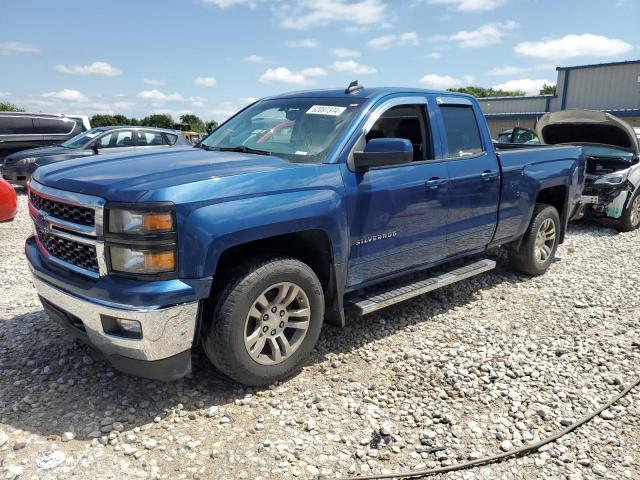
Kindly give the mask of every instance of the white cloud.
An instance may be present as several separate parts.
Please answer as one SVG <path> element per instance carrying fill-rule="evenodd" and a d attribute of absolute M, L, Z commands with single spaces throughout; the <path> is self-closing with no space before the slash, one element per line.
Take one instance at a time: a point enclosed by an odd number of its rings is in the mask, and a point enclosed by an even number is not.
<path fill-rule="evenodd" d="M 212 77 L 197 77 L 193 80 L 196 85 L 210 88 L 214 88 L 215 87 L 217 82 L 216 78 Z"/>
<path fill-rule="evenodd" d="M 306 68 L 298 72 L 294 72 L 285 67 L 279 67 L 275 68 L 268 68 L 259 78 L 259 82 L 266 83 L 276 82 L 290 84 L 298 84 L 302 85 L 315 83 L 310 77 L 324 76 L 327 74 L 326 70 L 320 67 L 314 67 Z"/>
<path fill-rule="evenodd" d="M 373 74 L 377 72 L 375 68 L 365 65 L 360 64 L 352 60 L 347 60 L 345 61 L 337 61 L 333 63 L 331 68 L 337 71 L 346 73 L 362 75 Z"/>
<path fill-rule="evenodd" d="M 429 88 L 440 90 L 450 88 L 463 86 L 463 84 L 469 85 L 475 83 L 475 77 L 472 75 L 465 75 L 461 78 L 453 77 L 448 75 L 428 74 L 420 78 L 420 83 Z"/>
<path fill-rule="evenodd" d="M 408 45 L 416 46 L 420 44 L 420 40 L 416 32 L 404 32 L 404 33 L 381 36 L 371 40 L 367 43 L 370 48 L 383 49 Z"/>
<path fill-rule="evenodd" d="M 164 102 L 175 101 L 184 101 L 184 97 L 178 93 L 166 94 L 156 89 L 139 92 L 136 96 L 141 99 L 160 103 Z"/>
<path fill-rule="evenodd" d="M 226 101 L 216 105 L 206 111 L 207 115 L 212 117 L 215 121 L 221 122 L 225 120 L 234 114 L 241 108 L 233 102 Z"/>
<path fill-rule="evenodd" d="M 344 48 L 335 48 L 331 50 L 331 53 L 335 56 L 339 58 L 342 58 L 359 57 L 361 53 L 355 50 Z"/>
<path fill-rule="evenodd" d="M 115 67 L 106 62 L 101 61 L 97 61 L 87 65 L 82 66 L 78 65 L 69 65 L 59 64 L 55 66 L 55 70 L 66 74 L 87 75 L 114 76 L 118 76 L 122 74 L 122 70 Z"/>
<path fill-rule="evenodd" d="M 292 48 L 315 48 L 319 46 L 319 42 L 313 39 L 301 39 L 303 40 L 289 41 L 285 42 L 285 46 Z"/>
<path fill-rule="evenodd" d="M 143 81 L 144 84 L 155 86 L 164 86 L 166 82 L 165 80 L 159 79 L 144 78 Z"/>
<path fill-rule="evenodd" d="M 10 96 L 10 92 L 2 91 L 0 91 L 0 98 L 4 97 L 7 98 Z"/>
<path fill-rule="evenodd" d="M 502 39 L 505 35 L 507 30 L 512 30 L 520 26 L 517 22 L 510 20 L 505 22 L 495 22 L 484 24 L 475 30 L 469 31 L 461 31 L 449 36 L 444 36 L 440 35 L 432 37 L 430 40 L 438 42 L 440 41 L 457 43 L 459 47 L 466 48 L 480 48 L 495 44 L 501 43 Z"/>
<path fill-rule="evenodd" d="M 204 3 L 214 5 L 221 8 L 226 8 L 239 5 L 248 5 L 255 8 L 255 2 L 252 0 L 200 0 Z"/>
<path fill-rule="evenodd" d="M 528 72 L 537 71 L 552 70 L 556 69 L 554 64 L 539 64 L 534 66 L 524 67 L 512 66 L 494 67 L 486 73 L 493 76 L 506 76 L 519 75 Z"/>
<path fill-rule="evenodd" d="M 524 91 L 526 95 L 537 95 L 544 84 L 551 85 L 555 84 L 555 82 L 547 80 L 522 78 L 523 79 L 510 80 L 503 83 L 492 86 L 493 89 L 512 91 Z"/>
<path fill-rule="evenodd" d="M 450 5 L 456 8 L 457 10 L 465 12 L 491 11 L 505 4 L 508 0 L 428 0 L 428 4 L 439 5 Z"/>
<path fill-rule="evenodd" d="M 606 37 L 604 36 L 586 33 L 587 34 L 570 34 L 560 38 L 548 39 L 532 42 L 524 42 L 517 44 L 514 48 L 515 52 L 523 55 L 548 59 L 562 60 L 575 57 L 586 56 L 606 57 L 613 56 L 617 56 L 628 52 L 634 49 L 632 45 L 620 39 Z"/>
<path fill-rule="evenodd" d="M 188 99 L 193 107 L 204 107 L 207 99 L 201 96 L 190 96 Z"/>
<path fill-rule="evenodd" d="M 68 89 L 61 89 L 63 90 L 47 92 L 40 95 L 44 98 L 59 100 L 66 102 L 84 102 L 88 101 L 88 98 L 78 90 Z"/>
<path fill-rule="evenodd" d="M 427 55 L 428 58 L 435 59 L 440 59 L 442 58 L 442 54 L 438 52 L 432 52 Z"/>
<path fill-rule="evenodd" d="M 248 56 L 243 59 L 246 62 L 257 64 L 263 64 L 270 63 L 268 60 L 263 57 L 259 55 L 258 55 L 253 54 Z"/>
<path fill-rule="evenodd" d="M 306 77 L 311 77 L 326 76 L 327 74 L 326 70 L 324 68 L 318 67 L 309 67 L 311 68 L 306 68 L 300 71 L 299 73 Z"/>
<path fill-rule="evenodd" d="M 244 104 L 251 104 L 255 102 L 259 99 L 258 97 L 254 97 L 248 96 L 250 97 L 241 97 L 237 100 L 241 103 Z"/>
<path fill-rule="evenodd" d="M 25 53 L 37 53 L 40 51 L 38 46 L 31 44 L 24 43 L 20 42 L 4 42 L 0 44 L 0 55 L 9 55 Z"/>
<path fill-rule="evenodd" d="M 346 0 L 300 0 L 296 2 L 287 2 L 279 8 L 279 14 L 281 18 L 281 25 L 285 28 L 303 30 L 339 22 L 357 25 L 371 25 L 383 22 L 387 15 L 387 5 L 381 0 L 358 0 L 350 2 Z"/>

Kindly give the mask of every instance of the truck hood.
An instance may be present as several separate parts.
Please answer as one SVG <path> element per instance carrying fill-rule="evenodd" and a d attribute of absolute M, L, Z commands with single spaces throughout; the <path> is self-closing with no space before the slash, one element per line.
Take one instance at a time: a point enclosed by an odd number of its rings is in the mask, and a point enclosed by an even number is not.
<path fill-rule="evenodd" d="M 608 113 L 598 111 L 574 109 L 563 111 L 547 113 L 541 117 L 536 126 L 537 135 L 544 144 L 600 144 L 622 149 L 629 152 L 638 153 L 638 141 L 632 127 L 620 119 Z"/>
<path fill-rule="evenodd" d="M 116 154 L 97 155 L 91 158 L 74 159 L 41 167 L 33 174 L 33 179 L 44 185 L 59 189 L 99 196 L 111 200 L 134 200 L 150 191 L 217 178 L 292 168 L 299 166 L 275 156 L 268 156 L 231 152 L 208 151 L 191 147 L 150 152 L 135 152 Z"/>

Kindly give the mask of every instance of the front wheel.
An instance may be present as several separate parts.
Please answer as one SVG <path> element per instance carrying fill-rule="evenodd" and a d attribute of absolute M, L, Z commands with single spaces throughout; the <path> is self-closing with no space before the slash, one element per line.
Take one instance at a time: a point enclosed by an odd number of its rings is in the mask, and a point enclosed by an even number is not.
<path fill-rule="evenodd" d="M 205 333 L 203 341 L 205 352 L 212 363 L 226 375 L 242 384 L 254 386 L 266 385 L 288 377 L 299 370 L 318 340 L 324 316 L 324 301 L 322 287 L 313 270 L 305 264 L 292 258 L 280 258 L 259 262 L 250 262 L 244 271 L 231 280 L 221 295 Z"/>
<path fill-rule="evenodd" d="M 640 227 L 640 188 L 632 198 L 623 213 L 621 217 L 616 223 L 616 229 L 623 232 L 630 232 Z"/>
<path fill-rule="evenodd" d="M 559 243 L 560 223 L 559 216 L 557 210 L 552 206 L 541 204 L 537 204 L 532 215 L 532 220 L 528 229 L 523 238 L 519 249 L 510 252 L 510 260 L 512 265 L 515 269 L 527 274 L 535 276 L 544 274 L 553 260 Z"/>

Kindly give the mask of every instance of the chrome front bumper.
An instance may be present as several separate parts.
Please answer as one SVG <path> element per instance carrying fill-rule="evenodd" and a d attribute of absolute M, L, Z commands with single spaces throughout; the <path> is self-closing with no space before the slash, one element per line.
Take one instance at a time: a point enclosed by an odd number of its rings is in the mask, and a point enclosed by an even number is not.
<path fill-rule="evenodd" d="M 88 340 L 91 344 L 108 357 L 113 356 L 125 357 L 133 360 L 152 361 L 166 359 L 189 350 L 193 344 L 198 315 L 198 301 L 166 307 L 135 307 L 99 301 L 70 294 L 34 276 L 33 280 L 38 293 L 43 299 L 59 309 L 81 320 Z M 103 329 L 102 316 L 106 316 L 139 321 L 142 327 L 142 339 L 132 339 L 105 333 Z"/>

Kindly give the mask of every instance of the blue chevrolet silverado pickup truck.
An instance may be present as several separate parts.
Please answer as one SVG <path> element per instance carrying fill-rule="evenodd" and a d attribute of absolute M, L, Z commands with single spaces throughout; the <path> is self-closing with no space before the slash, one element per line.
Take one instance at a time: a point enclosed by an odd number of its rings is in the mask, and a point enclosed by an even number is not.
<path fill-rule="evenodd" d="M 48 315 L 102 353 L 114 367 L 128 373 L 163 380 L 177 379 L 191 371 L 191 349 L 200 344 L 215 367 L 241 384 L 265 385 L 297 372 L 315 345 L 324 321 L 344 325 L 346 310 L 365 314 L 494 268 L 495 262 L 482 256 L 489 248 L 507 247 L 514 268 L 531 275 L 544 274 L 564 236 L 567 223 L 579 203 L 584 179 L 584 162 L 581 147 L 549 147 L 496 151 L 480 108 L 474 98 L 456 93 L 399 88 L 364 88 L 352 85 L 348 89 L 297 92 L 259 100 L 230 118 L 194 148 L 124 154 L 63 162 L 38 169 L 30 182 L 29 207 L 35 229 L 25 248 L 37 291 Z"/>

